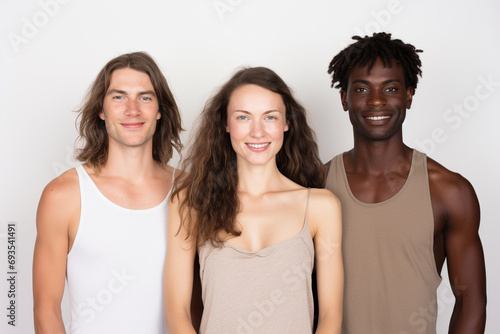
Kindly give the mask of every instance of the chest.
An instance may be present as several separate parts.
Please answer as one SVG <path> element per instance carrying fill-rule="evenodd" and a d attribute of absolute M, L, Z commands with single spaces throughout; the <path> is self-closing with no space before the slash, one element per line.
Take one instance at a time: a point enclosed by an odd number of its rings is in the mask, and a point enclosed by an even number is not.
<path fill-rule="evenodd" d="M 107 199 L 121 207 L 136 210 L 148 209 L 156 206 L 164 200 L 170 189 L 170 184 L 161 180 L 154 181 L 150 181 L 142 183 L 127 182 L 123 180 L 93 180 L 98 189 Z"/>
<path fill-rule="evenodd" d="M 366 203 L 377 203 L 385 201 L 391 198 L 401 191 L 407 180 L 407 175 L 395 172 L 388 171 L 377 175 L 371 175 L 359 173 L 347 173 L 347 180 L 352 193 L 359 201 Z"/>
<path fill-rule="evenodd" d="M 240 236 L 230 238 L 225 240 L 231 243 L 231 244 L 249 251 L 254 251 L 262 249 L 291 238 L 299 234 L 304 227 L 306 216 L 306 201 L 288 201 L 284 198 L 276 197 L 272 197 L 262 200 L 255 200 L 243 199 L 240 204 L 241 209 L 236 218 L 236 223 L 241 232 Z"/>

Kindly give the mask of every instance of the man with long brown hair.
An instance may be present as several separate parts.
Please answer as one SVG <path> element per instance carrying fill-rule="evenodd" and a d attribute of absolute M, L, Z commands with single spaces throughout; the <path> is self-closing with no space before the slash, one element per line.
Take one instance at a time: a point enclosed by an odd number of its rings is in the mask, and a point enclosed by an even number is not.
<path fill-rule="evenodd" d="M 182 130 L 179 112 L 166 80 L 154 60 L 143 51 L 118 56 L 108 62 L 96 78 L 79 113 L 80 120 L 79 129 L 84 145 L 77 152 L 77 158 L 84 164 L 62 174 L 47 185 L 41 197 L 37 214 L 37 234 L 33 266 L 34 312 L 36 333 L 65 333 L 60 306 L 66 277 L 70 296 L 71 310 L 70 333 L 166 333 L 163 302 L 163 268 L 166 251 L 166 229 L 169 193 L 174 177 L 174 168 L 168 165 L 174 149 L 181 150 L 179 134 Z"/>

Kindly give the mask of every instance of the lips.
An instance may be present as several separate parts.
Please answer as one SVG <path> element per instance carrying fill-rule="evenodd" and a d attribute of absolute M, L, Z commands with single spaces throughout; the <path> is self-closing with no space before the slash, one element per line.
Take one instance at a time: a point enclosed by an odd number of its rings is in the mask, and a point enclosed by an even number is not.
<path fill-rule="evenodd" d="M 376 121 L 387 119 L 388 119 L 392 116 L 365 116 L 366 119 Z"/>
<path fill-rule="evenodd" d="M 260 152 L 264 151 L 269 147 L 270 143 L 271 142 L 268 142 L 264 143 L 246 143 L 246 144 L 251 151 L 256 152 Z"/>
<path fill-rule="evenodd" d="M 362 117 L 366 120 L 369 125 L 378 126 L 384 125 L 388 123 L 392 117 L 393 113 L 389 111 L 381 110 L 372 110 L 362 113 Z"/>
<path fill-rule="evenodd" d="M 142 127 L 142 124 L 143 126 L 144 122 L 135 122 L 133 123 L 122 123 L 122 126 L 128 129 L 136 129 Z"/>

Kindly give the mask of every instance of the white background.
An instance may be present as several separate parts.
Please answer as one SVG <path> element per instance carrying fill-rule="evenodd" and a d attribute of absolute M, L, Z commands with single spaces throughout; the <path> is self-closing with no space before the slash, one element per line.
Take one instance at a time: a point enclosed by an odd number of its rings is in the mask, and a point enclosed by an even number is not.
<path fill-rule="evenodd" d="M 495 1 L 406 1 L 388 0 L 370 1 L 220 0 L 164 1 L 30 0 L 16 1 L 0 0 L 0 324 L 0 333 L 32 333 L 32 254 L 36 234 L 35 217 L 39 197 L 45 185 L 64 170 L 76 165 L 71 153 L 76 137 L 74 110 L 78 108 L 86 90 L 104 64 L 112 58 L 123 53 L 141 50 L 147 51 L 156 59 L 168 80 L 181 110 L 187 140 L 192 124 L 208 97 L 241 65 L 271 67 L 288 83 L 308 110 L 310 121 L 317 134 L 321 157 L 324 161 L 352 147 L 352 134 L 347 115 L 342 111 L 337 90 L 330 89 L 330 79 L 326 72 L 331 58 L 350 42 L 351 35 L 385 31 L 422 49 L 423 74 L 405 124 L 405 140 L 407 144 L 424 151 L 448 168 L 464 175 L 475 187 L 482 209 L 481 235 L 486 258 L 489 297 L 487 333 L 500 333 L 500 270 L 495 256 L 499 255 L 498 236 L 500 232 L 498 206 L 499 177 L 500 111 L 499 24 L 500 4 Z M 7 244 L 6 231 L 8 222 L 17 222 L 17 314 L 15 328 L 7 325 Z M 445 333 L 453 305 L 450 289 L 446 278 L 438 291 L 439 304 L 438 333 Z M 137 237 L 147 237 L 147 233 L 138 226 Z M 63 315 L 68 319 L 66 295 Z"/>

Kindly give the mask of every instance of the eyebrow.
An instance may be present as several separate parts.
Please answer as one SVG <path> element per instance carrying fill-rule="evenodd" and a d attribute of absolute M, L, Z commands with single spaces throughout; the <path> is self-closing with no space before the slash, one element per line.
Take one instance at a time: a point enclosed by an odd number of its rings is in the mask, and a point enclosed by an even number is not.
<path fill-rule="evenodd" d="M 274 112 L 280 112 L 280 110 L 276 109 L 270 109 L 272 110 L 265 111 L 264 114 L 266 114 Z M 237 109 L 237 110 L 232 111 L 235 112 L 241 112 L 247 114 L 252 114 L 249 111 Z"/>
<path fill-rule="evenodd" d="M 128 95 L 128 93 L 126 91 L 117 89 L 110 89 L 106 94 L 106 95 L 117 94 Z M 155 92 L 150 90 L 146 91 L 142 91 L 141 93 L 140 91 L 138 95 L 151 95 L 156 96 Z"/>
<path fill-rule="evenodd" d="M 355 83 L 370 84 L 370 81 L 366 80 L 358 79 L 352 82 L 353 85 Z M 397 82 L 400 83 L 401 81 L 397 79 L 389 79 L 382 82 L 384 84 L 388 84 L 393 82 Z"/>

